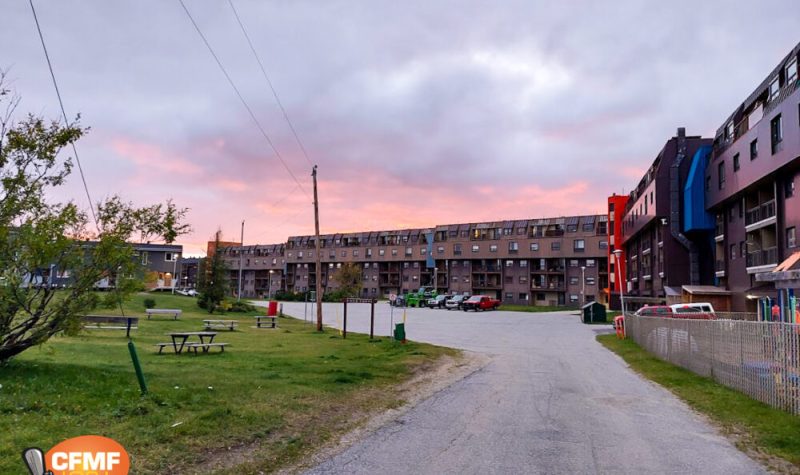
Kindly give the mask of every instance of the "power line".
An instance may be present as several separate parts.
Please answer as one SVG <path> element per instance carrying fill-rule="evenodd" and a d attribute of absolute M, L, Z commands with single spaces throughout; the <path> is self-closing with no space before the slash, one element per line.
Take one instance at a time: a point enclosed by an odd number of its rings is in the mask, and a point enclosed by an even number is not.
<path fill-rule="evenodd" d="M 210 44 L 187 8 L 183 0 L 178 0 L 184 11 L 188 17 L 207 48 L 229 83 L 248 112 L 251 118 L 283 166 L 292 178 L 307 197 L 311 197 L 291 170 L 275 146 L 273 142 L 260 123 L 253 111 L 228 73 Z"/>
<path fill-rule="evenodd" d="M 32 0 L 29 0 L 35 22 L 51 77 L 66 126 L 69 127 L 70 123 L 68 119 L 54 72 L 39 22 L 37 14 Z M 74 141 L 70 143 L 75 156 L 83 186 L 88 200 L 91 213 L 97 229 L 100 229 L 94 207 L 87 184 L 83 170 Z"/>
<path fill-rule="evenodd" d="M 305 148 L 296 131 L 281 101 L 277 92 L 272 83 L 260 58 L 240 18 L 232 0 L 227 0 L 239 25 L 241 30 L 245 37 L 252 53 L 258 63 L 262 73 L 294 137 L 304 156 L 310 165 L 314 165 L 310 159 Z"/>

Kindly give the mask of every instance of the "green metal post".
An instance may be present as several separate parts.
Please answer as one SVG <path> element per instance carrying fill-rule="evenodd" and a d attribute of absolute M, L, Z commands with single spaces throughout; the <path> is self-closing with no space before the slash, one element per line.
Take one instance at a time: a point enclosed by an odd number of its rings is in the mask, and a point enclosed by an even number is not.
<path fill-rule="evenodd" d="M 144 395 L 148 392 L 144 376 L 133 341 L 129 339 L 128 346 L 129 350 L 139 384 L 142 395 Z"/>

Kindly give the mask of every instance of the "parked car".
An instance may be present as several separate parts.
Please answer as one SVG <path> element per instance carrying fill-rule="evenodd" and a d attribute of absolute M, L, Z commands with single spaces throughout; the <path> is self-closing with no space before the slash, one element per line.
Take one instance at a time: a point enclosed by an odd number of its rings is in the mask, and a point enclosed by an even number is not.
<path fill-rule="evenodd" d="M 453 295 L 450 299 L 446 300 L 445 307 L 448 310 L 457 309 L 461 309 L 462 304 L 468 297 L 464 295 Z"/>
<path fill-rule="evenodd" d="M 673 309 L 669 306 L 663 305 L 665 306 L 645 306 L 636 311 L 635 315 L 640 316 L 667 317 L 671 317 L 673 314 Z"/>
<path fill-rule="evenodd" d="M 683 304 L 675 304 L 670 306 L 673 312 L 672 318 L 707 319 L 705 320 L 716 319 L 716 314 L 711 303 L 685 303 Z"/>
<path fill-rule="evenodd" d="M 462 311 L 475 310 L 475 311 L 482 310 L 496 310 L 500 305 L 500 300 L 491 298 L 485 295 L 474 295 L 462 303 Z"/>
<path fill-rule="evenodd" d="M 434 297 L 427 300 L 427 308 L 445 308 L 446 300 L 450 297 L 446 295 L 438 295 Z"/>
<path fill-rule="evenodd" d="M 396 299 L 393 301 L 395 302 L 389 301 L 390 306 L 391 305 L 397 307 L 405 307 L 406 305 L 406 297 L 403 295 L 397 295 Z"/>
<path fill-rule="evenodd" d="M 406 295 L 406 305 L 410 307 L 420 307 L 427 304 L 427 299 L 437 297 L 437 291 L 430 287 L 420 287 L 419 289 Z"/>

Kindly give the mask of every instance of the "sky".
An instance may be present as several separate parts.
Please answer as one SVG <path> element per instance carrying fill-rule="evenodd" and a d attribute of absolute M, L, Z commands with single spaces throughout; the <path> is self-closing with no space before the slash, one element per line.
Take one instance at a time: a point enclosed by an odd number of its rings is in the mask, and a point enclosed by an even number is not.
<path fill-rule="evenodd" d="M 796 0 L 734 1 L 433 1 L 254 1 L 232 0 L 306 153 L 295 139 L 226 0 L 185 0 L 186 6 L 287 167 L 282 164 L 210 54 L 178 0 L 88 0 L 77 1 L 34 0 L 67 113 L 92 130 L 76 144 L 93 201 L 118 195 L 141 206 L 170 200 L 190 209 L 187 219 L 195 231 L 179 239 L 186 255 L 201 255 L 217 228 L 229 239 L 238 240 L 241 222 L 245 220 L 245 244 L 284 242 L 289 235 L 314 234 L 311 165 L 318 165 L 321 233 L 436 226 L 442 224 L 603 213 L 608 194 L 629 192 L 678 126 L 708 138 L 800 39 L 800 5 Z M 60 110 L 27 0 L 4 0 L 0 42 L 0 66 L 22 101 L 17 111 L 58 119 Z M 53 197 L 89 206 L 76 172 Z"/>

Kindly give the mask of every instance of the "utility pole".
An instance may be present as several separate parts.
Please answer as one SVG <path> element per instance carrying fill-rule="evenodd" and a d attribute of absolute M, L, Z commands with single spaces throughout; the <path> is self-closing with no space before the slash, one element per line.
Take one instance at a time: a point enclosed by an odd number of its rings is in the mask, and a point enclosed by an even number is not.
<path fill-rule="evenodd" d="M 243 268 L 242 270 L 243 258 L 243 248 L 244 246 L 243 242 L 244 228 L 245 222 L 243 219 L 241 226 L 241 232 L 239 257 L 239 265 L 238 284 L 237 301 L 240 301 L 241 297 L 242 289 L 242 276 Z"/>
<path fill-rule="evenodd" d="M 316 301 L 317 323 L 317 331 L 323 331 L 322 303 L 322 293 L 321 260 L 321 249 L 319 225 L 319 211 L 318 202 L 317 179 L 317 167 L 315 164 L 312 171 L 313 183 L 315 223 L 315 257 L 316 279 Z"/>

